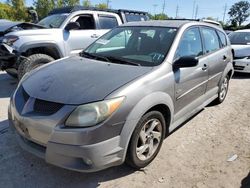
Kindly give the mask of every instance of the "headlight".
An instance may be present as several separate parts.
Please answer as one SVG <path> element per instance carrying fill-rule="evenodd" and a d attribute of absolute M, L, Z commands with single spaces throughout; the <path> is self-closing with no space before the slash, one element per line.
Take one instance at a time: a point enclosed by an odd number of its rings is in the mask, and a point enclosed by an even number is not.
<path fill-rule="evenodd" d="M 76 127 L 88 127 L 96 125 L 106 120 L 111 114 L 117 110 L 122 103 L 125 97 L 120 97 L 114 99 L 98 102 L 84 105 L 77 107 L 75 111 L 71 114 L 67 120 L 65 125 L 67 126 Z"/>
<path fill-rule="evenodd" d="M 12 35 L 8 35 L 10 36 L 5 36 L 2 41 L 4 43 L 10 46 L 12 46 L 14 42 L 16 42 L 19 38 L 19 37 Z"/>

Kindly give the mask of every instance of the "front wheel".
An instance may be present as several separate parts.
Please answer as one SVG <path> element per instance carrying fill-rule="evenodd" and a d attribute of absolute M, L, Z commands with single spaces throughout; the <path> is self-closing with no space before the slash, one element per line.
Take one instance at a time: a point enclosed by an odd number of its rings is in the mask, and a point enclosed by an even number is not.
<path fill-rule="evenodd" d="M 38 67 L 50 62 L 54 61 L 55 59 L 50 56 L 49 56 L 45 54 L 34 54 L 28 57 L 20 63 L 18 70 L 18 79 L 20 80 L 24 75 L 26 73 Z"/>
<path fill-rule="evenodd" d="M 144 168 L 146 166 L 154 160 L 154 159 L 157 155 L 161 147 L 164 137 L 165 139 L 165 134 L 166 130 L 165 121 L 163 116 L 160 112 L 156 111 L 151 111 L 143 116 L 138 123 L 131 138 L 130 142 L 126 159 L 126 163 L 132 167 L 136 169 Z"/>

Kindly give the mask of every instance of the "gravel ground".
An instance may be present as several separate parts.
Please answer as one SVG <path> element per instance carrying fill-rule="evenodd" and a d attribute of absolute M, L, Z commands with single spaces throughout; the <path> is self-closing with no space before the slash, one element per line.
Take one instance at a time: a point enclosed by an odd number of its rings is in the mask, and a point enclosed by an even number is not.
<path fill-rule="evenodd" d="M 231 80 L 229 93 L 224 103 L 218 106 L 213 106 L 207 107 L 166 139 L 158 156 L 151 165 L 141 171 L 134 171 L 125 165 L 108 169 L 100 172 L 87 174 L 74 172 L 66 170 L 47 164 L 42 160 L 22 150 L 17 143 L 13 134 L 9 131 L 7 119 L 7 108 L 10 96 L 16 86 L 16 81 L 4 73 L 0 73 L 0 188 L 17 187 L 80 187 L 130 187 L 192 187 L 196 188 L 211 187 L 239 188 L 240 187 L 250 188 L 250 81 L 250 75 L 237 75 Z M 237 158 L 231 162 L 226 161 L 236 154 Z"/>

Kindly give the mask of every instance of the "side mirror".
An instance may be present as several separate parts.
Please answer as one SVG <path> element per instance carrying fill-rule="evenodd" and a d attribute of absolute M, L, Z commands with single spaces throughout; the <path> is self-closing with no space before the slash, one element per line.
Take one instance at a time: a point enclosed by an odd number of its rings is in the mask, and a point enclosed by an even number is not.
<path fill-rule="evenodd" d="M 70 22 L 70 24 L 69 22 L 65 28 L 66 31 L 67 29 L 67 31 L 80 29 L 80 24 L 77 22 Z"/>
<path fill-rule="evenodd" d="M 182 57 L 176 60 L 173 65 L 175 69 L 176 68 L 177 70 L 177 68 L 181 68 L 194 67 L 198 65 L 199 61 L 198 59 L 192 56 L 186 56 Z"/>

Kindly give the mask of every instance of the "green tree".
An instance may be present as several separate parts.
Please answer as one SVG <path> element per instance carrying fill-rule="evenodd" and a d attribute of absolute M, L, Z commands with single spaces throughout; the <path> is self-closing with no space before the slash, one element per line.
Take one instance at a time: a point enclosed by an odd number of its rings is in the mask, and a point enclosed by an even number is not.
<path fill-rule="evenodd" d="M 236 3 L 230 8 L 230 9 L 228 13 L 229 14 L 231 23 L 240 26 L 245 22 L 250 15 L 250 3 L 247 1 L 241 1 Z"/>
<path fill-rule="evenodd" d="M 107 9 L 108 8 L 106 3 L 100 3 L 98 4 L 97 4 L 94 6 L 100 9 Z"/>
<path fill-rule="evenodd" d="M 12 8 L 13 7 L 5 3 L 0 3 L 0 19 L 4 19 L 15 20 L 14 15 L 14 9 Z"/>
<path fill-rule="evenodd" d="M 92 6 L 90 0 L 84 0 L 83 2 L 83 6 L 86 7 L 91 7 Z"/>
<path fill-rule="evenodd" d="M 162 13 L 154 15 L 152 19 L 157 20 L 165 20 L 170 18 L 166 15 L 167 14 Z"/>
<path fill-rule="evenodd" d="M 56 3 L 55 5 L 56 2 L 53 0 L 36 0 L 34 3 L 34 5 L 38 14 L 38 15 L 40 19 L 48 15 L 48 13 L 56 7 Z"/>
<path fill-rule="evenodd" d="M 26 20 L 28 19 L 28 15 L 25 5 L 25 1 L 23 0 L 10 0 L 6 1 L 13 7 L 13 16 L 15 20 Z"/>

